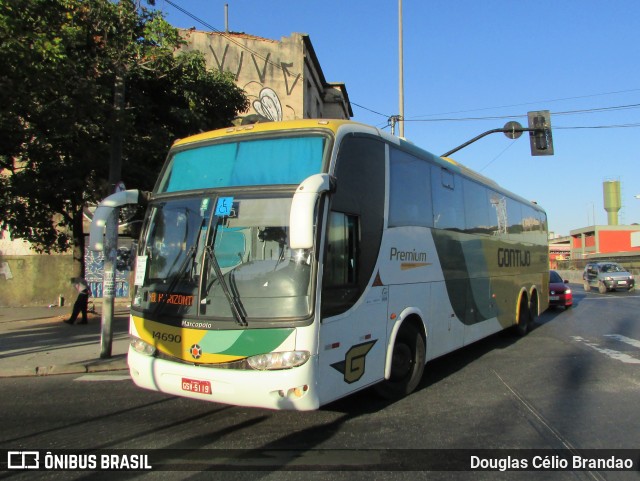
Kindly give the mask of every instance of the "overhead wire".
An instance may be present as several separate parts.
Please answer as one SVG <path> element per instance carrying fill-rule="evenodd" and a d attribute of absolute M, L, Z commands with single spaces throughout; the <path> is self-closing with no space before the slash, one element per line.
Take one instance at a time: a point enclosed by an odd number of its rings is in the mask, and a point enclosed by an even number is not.
<path fill-rule="evenodd" d="M 235 45 L 257 57 L 263 60 L 268 64 L 294 77 L 301 75 L 301 74 L 285 70 L 281 65 L 269 60 L 269 57 L 266 57 L 258 52 L 253 50 L 226 33 L 221 31 L 202 19 L 193 14 L 186 9 L 169 0 L 163 0 L 163 1 L 206 28 L 221 35 Z M 351 101 L 350 104 L 384 117 L 388 119 L 390 116 L 378 112 Z"/>
<path fill-rule="evenodd" d="M 526 118 L 528 114 L 519 114 L 517 115 L 505 115 L 476 117 L 470 117 L 423 119 L 411 118 L 403 120 L 406 122 L 434 122 L 457 121 L 467 121 L 490 120 L 503 119 Z M 624 110 L 640 108 L 640 104 L 628 104 L 630 105 L 625 105 L 606 107 L 602 107 L 578 110 L 564 111 L 555 111 L 551 112 L 554 116 L 563 115 L 572 115 L 590 113 L 598 113 L 610 111 Z"/>
<path fill-rule="evenodd" d="M 622 90 L 610 92 L 584 95 L 554 99 L 537 101 L 533 101 L 515 104 L 491 107 L 485 107 L 473 109 L 448 112 L 440 113 L 419 115 L 411 118 L 417 118 L 436 115 L 446 115 L 471 112 L 517 107 L 529 105 L 537 105 L 572 100 L 610 95 L 640 91 L 640 89 L 628 89 L 626 90 Z"/>
<path fill-rule="evenodd" d="M 168 4 L 175 8 L 192 19 L 201 24 L 208 29 L 219 34 L 224 37 L 232 43 L 236 45 L 268 63 L 278 69 L 284 70 L 282 66 L 269 60 L 269 58 L 252 49 L 223 32 L 213 26 L 170 0 L 163 0 Z M 300 75 L 293 72 L 293 76 Z"/>
<path fill-rule="evenodd" d="M 503 115 L 476 117 L 442 118 L 425 119 L 420 117 L 436 115 L 442 115 L 509 108 L 521 106 L 572 100 L 640 91 L 639 89 L 624 90 L 602 93 L 568 97 L 548 100 L 507 105 L 496 107 L 486 107 L 468 110 L 450 112 L 439 114 L 426 114 L 403 119 L 402 122 L 456 122 L 526 118 L 527 114 L 515 115 Z M 283 67 L 256 51 L 248 47 L 231 36 L 221 31 L 189 11 L 170 0 L 163 1 L 208 29 L 221 35 L 235 45 L 257 57 L 276 68 L 284 71 Z M 596 113 L 639 108 L 640 104 L 625 105 L 578 110 L 553 112 L 553 116 Z M 622 128 L 639 127 L 640 124 L 621 124 L 617 125 L 589 126 L 564 127 L 554 126 L 554 129 L 581 129 L 604 128 Z M 352 101 L 352 105 L 387 119 L 385 127 L 390 125 L 391 116 L 382 113 Z M 287 72 L 293 76 L 300 75 L 295 73 Z"/>

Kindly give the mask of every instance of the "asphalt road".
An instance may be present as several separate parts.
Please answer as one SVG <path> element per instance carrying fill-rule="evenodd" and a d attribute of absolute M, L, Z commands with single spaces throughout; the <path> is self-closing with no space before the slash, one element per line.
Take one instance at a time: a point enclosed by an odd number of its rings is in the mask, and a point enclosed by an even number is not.
<path fill-rule="evenodd" d="M 640 479 L 639 473 L 596 470 L 573 472 L 422 472 L 389 469 L 389 457 L 399 457 L 401 466 L 416 466 L 415 456 L 433 454 L 431 450 L 532 449 L 640 449 L 638 402 L 640 391 L 640 294 L 619 292 L 603 295 L 575 286 L 576 303 L 572 309 L 545 312 L 530 335 L 519 339 L 504 332 L 428 364 L 420 387 L 413 395 L 392 404 L 381 400 L 367 390 L 310 413 L 280 412 L 212 404 L 140 390 L 127 379 L 126 372 L 99 374 L 0 379 L 0 449 L 22 450 L 93 449 L 180 449 L 184 453 L 204 453 L 210 461 L 212 453 L 240 453 L 239 469 L 217 473 L 214 479 L 593 479 L 599 480 Z M 288 462 L 267 471 L 250 471 L 252 462 L 273 450 L 302 456 L 301 466 Z M 199 473 L 155 472 L 144 476 L 161 479 L 201 479 Z M 47 479 L 67 479 L 82 473 L 47 473 Z M 88 475 L 99 479 L 100 472 Z"/>

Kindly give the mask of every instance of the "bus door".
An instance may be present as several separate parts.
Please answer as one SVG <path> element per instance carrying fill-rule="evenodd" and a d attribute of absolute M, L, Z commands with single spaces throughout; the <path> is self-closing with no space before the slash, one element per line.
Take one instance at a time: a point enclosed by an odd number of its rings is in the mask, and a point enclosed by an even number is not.
<path fill-rule="evenodd" d="M 386 324 L 388 297 L 388 286 L 376 285 L 366 287 L 364 294 L 358 284 L 357 243 L 358 235 L 357 218 L 332 211 L 328 224 L 328 241 L 323 272 L 323 283 L 321 299 L 322 323 L 320 327 L 319 358 L 320 382 L 323 387 L 321 395 L 322 403 L 338 398 L 363 387 L 377 382 L 383 379 L 386 342 Z"/>

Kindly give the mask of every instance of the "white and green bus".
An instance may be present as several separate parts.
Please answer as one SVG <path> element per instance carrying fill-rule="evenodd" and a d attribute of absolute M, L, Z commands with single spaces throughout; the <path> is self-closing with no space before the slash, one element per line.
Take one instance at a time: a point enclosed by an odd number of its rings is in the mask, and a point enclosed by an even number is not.
<path fill-rule="evenodd" d="M 548 280 L 547 215 L 539 206 L 505 190 L 492 181 L 447 158 L 441 158 L 375 128 L 353 122 L 320 119 L 240 126 L 201 134 L 175 142 L 149 200 L 139 245 L 132 298 L 128 362 L 132 379 L 140 387 L 213 402 L 277 409 L 310 410 L 370 386 L 390 399 L 411 393 L 419 384 L 426 362 L 509 327 L 524 335 L 535 318 L 548 307 Z M 105 199 L 92 227 L 92 247 L 99 250 L 105 217 L 112 207 L 138 201 L 138 191 L 125 191 Z"/>

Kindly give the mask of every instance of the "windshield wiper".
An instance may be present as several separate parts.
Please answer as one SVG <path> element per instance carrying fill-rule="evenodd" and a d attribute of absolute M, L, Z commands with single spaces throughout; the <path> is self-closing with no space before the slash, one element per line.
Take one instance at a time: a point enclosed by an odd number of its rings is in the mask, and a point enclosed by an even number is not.
<path fill-rule="evenodd" d="M 191 262 L 191 271 L 193 270 L 200 240 L 199 234 L 205 223 L 205 219 L 203 218 L 197 231 L 197 235 L 195 243 L 188 250 L 183 261 L 165 292 L 164 297 L 159 301 L 154 310 L 154 315 L 158 313 L 161 307 L 165 306 L 169 298 L 174 291 L 178 283 L 185 273 L 190 260 Z M 185 232 L 185 240 L 187 237 L 188 232 Z M 191 272 L 190 276 L 193 276 L 193 272 Z"/>
<path fill-rule="evenodd" d="M 233 315 L 236 321 L 239 325 L 244 327 L 248 326 L 245 313 L 240 301 L 234 294 L 232 294 L 222 272 L 216 256 L 211 246 L 207 246 L 206 250 L 210 258 L 211 263 L 224 294 L 228 301 Z M 204 295 L 208 295 L 208 291 Z"/>

